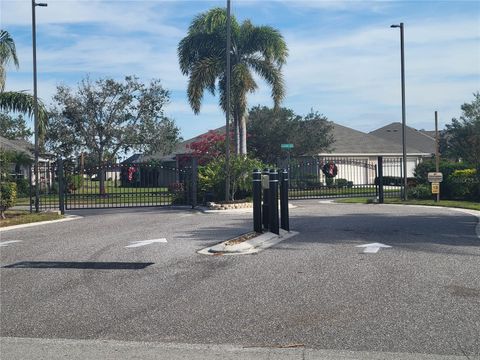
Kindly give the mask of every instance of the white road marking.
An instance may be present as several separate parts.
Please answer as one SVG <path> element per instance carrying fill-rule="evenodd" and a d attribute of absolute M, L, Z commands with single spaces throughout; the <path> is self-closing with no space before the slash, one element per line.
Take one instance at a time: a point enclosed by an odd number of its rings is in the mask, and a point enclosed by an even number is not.
<path fill-rule="evenodd" d="M 377 253 L 380 249 L 381 248 L 390 248 L 392 247 L 381 243 L 370 243 L 372 244 L 359 245 L 355 247 L 363 247 L 365 248 L 363 252 L 364 253 Z"/>
<path fill-rule="evenodd" d="M 23 242 L 20 240 L 10 240 L 12 241 L 8 241 L 0 242 L 0 247 L 7 246 L 10 244 L 14 243 Z"/>
<path fill-rule="evenodd" d="M 162 239 L 156 239 L 139 241 L 135 241 L 131 242 L 131 244 L 127 246 L 124 247 L 126 248 L 130 248 L 139 247 L 156 243 L 167 243 L 167 240 L 164 238 L 160 238 Z"/>

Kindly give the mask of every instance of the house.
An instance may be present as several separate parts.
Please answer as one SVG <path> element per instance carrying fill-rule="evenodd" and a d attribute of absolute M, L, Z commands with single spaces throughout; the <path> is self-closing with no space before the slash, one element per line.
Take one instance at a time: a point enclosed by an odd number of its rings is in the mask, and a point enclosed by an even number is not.
<path fill-rule="evenodd" d="M 18 178 L 29 179 L 34 172 L 34 145 L 27 141 L 22 139 L 11 140 L 0 136 L 0 149 L 4 151 L 14 152 L 22 157 L 20 162 L 9 164 L 9 175 Z M 55 176 L 53 169 L 53 164 L 54 162 L 49 154 L 41 154 L 39 157 L 39 176 L 42 185 L 51 186 L 54 180 Z M 32 184 L 36 184 L 34 178 L 32 178 Z"/>

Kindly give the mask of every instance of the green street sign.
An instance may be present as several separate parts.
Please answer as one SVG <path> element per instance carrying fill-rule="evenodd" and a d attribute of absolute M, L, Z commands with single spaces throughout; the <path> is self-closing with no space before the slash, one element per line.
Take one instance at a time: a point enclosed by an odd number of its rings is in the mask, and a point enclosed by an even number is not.
<path fill-rule="evenodd" d="M 281 149 L 292 149 L 294 147 L 293 144 L 281 144 Z"/>

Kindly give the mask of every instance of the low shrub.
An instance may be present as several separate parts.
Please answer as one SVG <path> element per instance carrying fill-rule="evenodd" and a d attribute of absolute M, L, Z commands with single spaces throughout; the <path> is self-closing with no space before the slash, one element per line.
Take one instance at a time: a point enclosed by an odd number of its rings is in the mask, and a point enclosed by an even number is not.
<path fill-rule="evenodd" d="M 69 191 L 74 191 L 81 188 L 83 186 L 84 182 L 84 177 L 81 175 L 67 175 L 66 179 L 67 181 L 67 187 Z"/>
<path fill-rule="evenodd" d="M 407 191 L 407 195 L 409 198 L 418 199 L 431 199 L 432 197 L 431 189 L 430 185 L 422 184 L 423 185 L 418 185 L 415 187 L 409 188 Z"/>
<path fill-rule="evenodd" d="M 341 188 L 345 188 L 345 187 L 349 188 L 353 187 L 353 182 L 346 179 L 340 178 L 339 178 L 335 180 L 335 186 Z"/>
<path fill-rule="evenodd" d="M 480 200 L 480 186 L 479 179 L 477 175 L 476 169 L 467 169 L 463 170 L 456 170 L 448 177 L 447 182 L 451 187 L 451 192 L 450 194 L 451 198 L 461 200 Z"/>
<path fill-rule="evenodd" d="M 17 187 L 17 197 L 29 197 L 30 195 L 30 184 L 28 180 L 27 179 L 19 178 L 15 180 Z"/>
<path fill-rule="evenodd" d="M 4 212 L 9 208 L 14 206 L 16 202 L 17 196 L 17 184 L 14 182 L 0 182 L 0 216 L 3 220 L 5 217 Z"/>

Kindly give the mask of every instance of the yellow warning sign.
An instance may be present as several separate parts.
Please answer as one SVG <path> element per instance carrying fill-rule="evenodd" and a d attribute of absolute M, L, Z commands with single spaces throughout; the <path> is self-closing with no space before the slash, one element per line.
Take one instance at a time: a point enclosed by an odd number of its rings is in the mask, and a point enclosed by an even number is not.
<path fill-rule="evenodd" d="M 431 190 L 432 194 L 439 194 L 440 190 L 440 187 L 438 182 L 432 182 L 431 185 Z"/>

